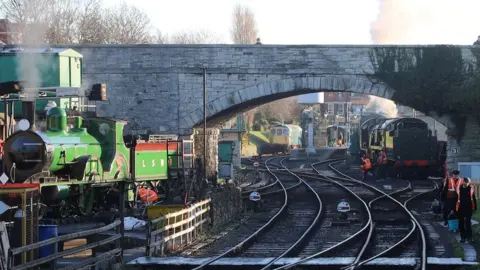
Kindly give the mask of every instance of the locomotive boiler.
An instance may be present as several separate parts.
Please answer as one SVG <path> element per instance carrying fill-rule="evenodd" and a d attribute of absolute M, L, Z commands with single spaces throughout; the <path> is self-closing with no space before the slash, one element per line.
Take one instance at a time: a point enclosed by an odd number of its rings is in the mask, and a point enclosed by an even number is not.
<path fill-rule="evenodd" d="M 75 117 L 73 127 L 67 131 L 67 116 L 64 109 L 57 107 L 53 107 L 47 113 L 47 128 L 46 132 L 37 132 L 30 130 L 25 130 L 15 133 L 6 140 L 4 146 L 5 152 L 4 163 L 8 170 L 11 178 L 18 182 L 38 182 L 42 172 L 49 172 L 60 178 L 67 177 L 73 180 L 83 180 L 87 162 L 92 162 L 102 155 L 102 149 L 98 140 L 87 132 L 86 128 L 82 128 L 82 118 L 79 116 Z M 89 177 L 96 173 L 91 171 Z"/>

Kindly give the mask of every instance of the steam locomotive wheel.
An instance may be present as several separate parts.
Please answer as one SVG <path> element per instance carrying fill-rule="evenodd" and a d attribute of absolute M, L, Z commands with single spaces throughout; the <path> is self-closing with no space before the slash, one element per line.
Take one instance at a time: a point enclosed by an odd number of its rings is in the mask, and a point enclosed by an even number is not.
<path fill-rule="evenodd" d="M 58 212 L 61 218 L 65 218 L 69 216 L 69 207 L 66 201 L 64 200 L 62 200 L 58 209 Z"/>

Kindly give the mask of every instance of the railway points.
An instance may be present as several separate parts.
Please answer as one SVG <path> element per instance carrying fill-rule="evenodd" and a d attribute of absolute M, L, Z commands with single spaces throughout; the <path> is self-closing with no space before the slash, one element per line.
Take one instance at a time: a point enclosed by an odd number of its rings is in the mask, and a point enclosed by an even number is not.
<path fill-rule="evenodd" d="M 411 218 L 400 206 L 409 200 L 408 207 L 417 219 L 417 205 L 424 201 L 423 196 L 428 196 L 429 192 L 435 188 L 435 181 L 426 180 L 422 182 L 416 182 L 398 179 L 380 180 L 366 183 L 377 189 L 366 188 L 338 173 L 344 173 L 359 177 L 347 165 L 331 164 L 341 159 L 344 153 L 334 155 L 330 154 L 326 156 L 337 158 L 316 167 L 319 172 L 330 170 L 335 177 L 326 177 L 307 169 L 313 162 L 296 158 L 291 160 L 282 156 L 284 166 L 270 164 L 271 172 L 284 180 L 289 170 L 310 184 L 322 200 L 324 209 L 318 223 L 308 235 L 308 239 L 287 256 L 277 256 L 283 246 L 279 243 L 277 251 L 269 249 L 267 244 L 251 253 L 247 252 L 242 255 L 217 257 L 213 254 L 198 252 L 189 256 L 162 258 L 139 258 L 131 265 L 165 265 L 173 269 L 185 267 L 199 269 L 220 269 L 224 267 L 243 269 L 263 269 L 267 265 L 272 269 L 288 269 L 294 266 L 303 268 L 318 267 L 325 269 L 337 269 L 341 268 L 356 269 L 352 265 L 362 266 L 368 269 L 376 269 L 386 266 L 397 269 L 412 269 L 421 264 L 421 238 L 417 237 L 418 227 L 413 231 L 416 223 Z M 369 207 L 374 225 L 369 247 L 358 257 L 365 241 L 353 242 L 340 249 L 334 248 L 327 252 L 323 252 L 341 242 L 342 238 L 336 238 L 332 235 L 341 235 L 344 241 L 366 226 L 366 208 L 362 206 L 362 201 Z M 424 264 L 435 269 L 449 269 L 447 267 L 476 265 L 476 263 L 446 256 L 441 257 L 429 252 Z M 352 207 L 346 221 L 342 220 L 336 208 L 341 198 L 346 199 Z M 277 180 L 269 181 L 260 188 L 263 200 L 263 194 L 279 190 L 273 187 Z M 308 207 L 297 210 L 297 215 L 312 216 Z M 226 234 L 211 245 L 217 245 L 228 238 L 230 234 Z M 293 189 L 286 192 L 292 197 L 298 189 Z M 357 235 L 365 240 L 367 230 L 362 234 Z M 295 186 L 293 179 L 286 186 Z M 355 200 L 352 193 L 356 194 L 361 200 Z M 422 219 L 418 220 L 427 233 Z M 275 242 L 279 238 L 271 237 L 270 241 Z M 259 170 L 267 170 L 263 164 Z M 250 223 L 247 218 L 242 225 Z M 305 258 L 313 255 L 318 255 L 306 260 Z M 403 243 L 390 250 L 399 242 Z M 428 251 L 432 247 L 428 241 Z M 267 198 L 275 198 L 267 194 Z M 393 202 L 391 198 L 395 199 L 398 203 Z M 331 182 L 319 180 L 321 178 Z M 340 189 L 339 184 L 345 187 Z M 331 170 L 336 168 L 340 171 Z M 300 218 L 298 224 L 302 223 Z M 269 253 L 276 257 L 271 257 Z"/>
<path fill-rule="evenodd" d="M 413 210 L 428 235 L 429 243 L 428 256 L 442 258 L 451 257 L 455 254 L 452 245 L 455 234 L 449 231 L 441 225 L 443 222 L 441 216 L 434 214 L 431 209 L 431 205 L 434 199 L 439 199 L 439 192 L 432 192 L 424 195 L 421 200 L 417 200 L 412 204 Z M 441 180 L 437 178 L 433 178 L 432 180 L 422 180 L 414 179 L 409 181 L 413 186 L 413 190 L 417 189 L 420 191 L 428 189 L 433 181 L 439 184 Z M 355 177 L 360 177 L 361 172 L 356 168 L 344 163 L 334 165 L 334 166 L 350 176 Z M 390 178 L 387 180 L 372 180 L 367 182 L 380 186 L 389 185 L 398 182 L 398 179 Z M 404 196 L 409 196 L 409 194 L 404 194 Z M 471 259 L 466 261 L 472 261 Z"/>

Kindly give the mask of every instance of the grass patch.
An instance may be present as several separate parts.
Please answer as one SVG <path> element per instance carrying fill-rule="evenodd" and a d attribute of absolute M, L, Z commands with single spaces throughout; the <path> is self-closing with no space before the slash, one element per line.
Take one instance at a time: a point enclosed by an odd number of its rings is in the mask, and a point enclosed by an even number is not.
<path fill-rule="evenodd" d="M 463 260 L 464 256 L 464 251 L 463 249 L 457 241 L 458 240 L 454 239 L 452 241 L 452 245 L 454 253 L 454 257 L 462 258 Z"/>
<path fill-rule="evenodd" d="M 269 133 L 268 132 L 254 131 L 250 131 L 249 134 L 249 140 L 247 145 L 242 145 L 242 149 L 241 154 L 243 156 L 253 156 L 258 155 L 258 151 L 257 150 L 258 146 L 264 143 L 269 143 L 268 135 Z"/>
<path fill-rule="evenodd" d="M 472 225 L 472 235 L 473 239 L 475 242 L 473 245 L 473 246 L 477 252 L 477 261 L 480 261 L 480 244 L 479 246 L 480 240 L 480 225 L 478 224 L 476 225 Z M 474 220 L 478 222 L 480 222 L 480 209 L 475 212 L 474 212 L 472 216 L 472 220 Z M 480 200 L 477 200 L 477 206 L 480 202 Z M 478 268 L 479 270 L 480 268 L 480 267 Z"/>
<path fill-rule="evenodd" d="M 480 209 L 479 209 L 473 213 L 472 218 L 472 219 L 480 222 Z M 477 205 L 479 205 L 480 201 L 480 199 L 477 199 Z"/>
<path fill-rule="evenodd" d="M 269 132 L 254 131 L 250 131 L 250 134 L 254 136 L 260 140 L 264 141 L 265 143 L 269 143 Z"/>
<path fill-rule="evenodd" d="M 258 154 L 257 151 L 257 147 L 254 143 L 250 142 L 248 145 L 244 146 L 242 146 L 242 151 L 241 155 L 244 156 L 254 156 Z"/>

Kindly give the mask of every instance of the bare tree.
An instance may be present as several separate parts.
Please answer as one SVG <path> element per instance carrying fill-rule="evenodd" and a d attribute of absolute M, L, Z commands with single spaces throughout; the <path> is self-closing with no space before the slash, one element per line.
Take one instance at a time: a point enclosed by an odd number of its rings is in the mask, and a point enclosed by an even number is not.
<path fill-rule="evenodd" d="M 247 7 L 246 7 L 239 4 L 235 6 L 232 16 L 232 27 L 230 31 L 232 40 L 236 44 L 254 44 L 257 38 L 258 32 L 253 12 Z"/>
<path fill-rule="evenodd" d="M 79 43 L 86 44 L 91 43 L 96 44 L 100 44 L 105 43 L 107 33 L 101 7 L 101 0 L 86 0 L 83 5 L 79 11 L 78 16 L 79 16 L 77 24 L 77 42 Z"/>
<path fill-rule="evenodd" d="M 45 35 L 46 42 L 50 44 L 66 44 L 75 42 L 78 39 L 76 38 L 77 32 L 77 21 L 78 11 L 83 3 L 83 1 L 79 0 L 56 0 L 52 1 L 48 8 L 47 13 L 46 23 L 47 27 Z"/>
<path fill-rule="evenodd" d="M 15 31 L 19 32 L 19 37 L 28 38 L 27 43 L 44 43 L 44 34 L 47 27 L 47 23 L 49 4 L 49 0 L 0 0 L 0 9 L 5 15 L 9 21 L 15 24 Z M 19 40 L 14 40 L 15 44 Z"/>
<path fill-rule="evenodd" d="M 0 0 L 0 10 L 5 13 L 9 21 L 15 25 L 15 31 L 20 33 L 17 43 L 21 42 L 31 44 L 47 43 L 52 44 L 84 43 L 107 44 L 130 44 L 153 43 L 162 44 L 169 43 L 169 37 L 158 30 L 152 35 L 150 19 L 144 12 L 133 6 L 123 3 L 118 6 L 107 9 L 102 9 L 102 0 Z M 214 34 L 205 30 L 182 32 L 173 35 L 171 40 L 173 43 L 188 44 L 202 44 L 218 43 L 220 39 Z"/>
<path fill-rule="evenodd" d="M 81 43 L 103 43 L 104 31 L 104 27 L 102 15 L 101 0 L 0 0 L 0 10 L 5 13 L 9 21 L 15 29 L 10 29 L 20 33 L 24 43 L 41 43 L 45 42 L 50 44 L 83 42 Z M 18 43 L 21 39 L 13 41 Z"/>
<path fill-rule="evenodd" d="M 151 36 L 150 34 L 151 26 L 149 17 L 144 12 L 133 6 L 130 6 L 123 2 L 119 7 L 113 8 L 107 10 L 104 22 L 107 29 L 107 38 L 106 43 L 113 44 L 137 44 L 148 43 Z"/>
<path fill-rule="evenodd" d="M 211 44 L 218 43 L 220 42 L 220 38 L 218 36 L 211 32 L 207 30 L 202 30 L 198 31 L 194 31 L 182 32 L 177 33 L 172 36 L 172 43 L 177 44 Z"/>
<path fill-rule="evenodd" d="M 155 33 L 155 34 L 152 35 L 150 39 L 150 43 L 159 44 L 167 44 L 169 43 L 169 39 L 168 35 L 164 34 L 159 30 L 157 29 Z"/>

